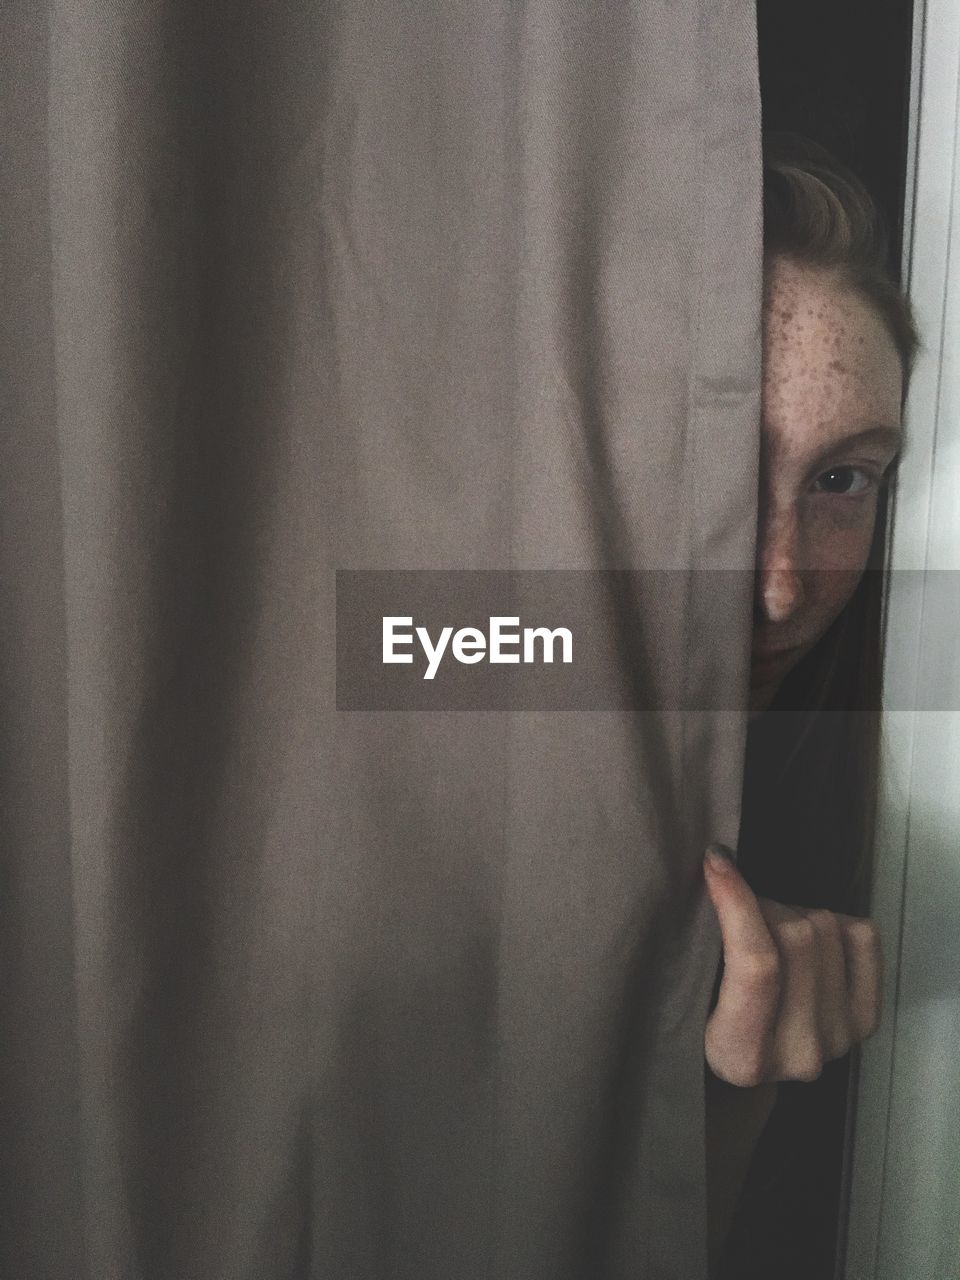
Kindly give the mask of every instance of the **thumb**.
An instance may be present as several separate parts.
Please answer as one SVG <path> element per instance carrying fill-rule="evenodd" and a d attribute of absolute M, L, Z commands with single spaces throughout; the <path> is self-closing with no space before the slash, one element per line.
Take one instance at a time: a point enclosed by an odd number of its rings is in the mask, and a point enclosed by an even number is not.
<path fill-rule="evenodd" d="M 756 897 L 743 877 L 724 845 L 709 845 L 704 861 L 706 886 L 717 915 L 722 937 L 724 965 L 726 971 L 749 968 L 758 956 L 769 958 L 776 955 L 776 946 L 770 933 Z"/>
<path fill-rule="evenodd" d="M 758 900 L 731 859 L 708 850 L 704 860 L 705 881 L 720 924 L 723 947 L 723 969 L 716 995 L 716 1004 L 705 1026 L 706 1059 L 714 1073 L 731 1083 L 745 1085 L 757 1083 L 753 1073 L 764 1065 L 771 1048 L 780 996 L 780 965 L 778 949 L 761 912 Z"/>

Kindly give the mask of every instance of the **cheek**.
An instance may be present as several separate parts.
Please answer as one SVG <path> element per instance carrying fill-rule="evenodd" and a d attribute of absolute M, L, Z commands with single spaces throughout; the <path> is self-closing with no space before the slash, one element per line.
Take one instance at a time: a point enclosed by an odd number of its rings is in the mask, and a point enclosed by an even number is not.
<path fill-rule="evenodd" d="M 876 522 L 877 504 L 876 494 L 864 499 L 832 499 L 812 498 L 808 504 L 803 516 L 807 564 L 811 569 L 862 571 L 866 566 Z"/>
<path fill-rule="evenodd" d="M 835 618 L 854 594 L 867 563 L 875 527 L 877 502 L 874 498 L 845 502 L 837 500 L 819 503 L 813 500 L 805 522 L 807 563 L 816 576 L 816 610 L 825 626 Z"/>

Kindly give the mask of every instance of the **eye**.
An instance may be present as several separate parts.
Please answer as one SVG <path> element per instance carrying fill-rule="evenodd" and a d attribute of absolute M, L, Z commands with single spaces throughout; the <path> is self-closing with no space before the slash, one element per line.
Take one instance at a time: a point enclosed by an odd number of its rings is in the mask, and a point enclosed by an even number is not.
<path fill-rule="evenodd" d="M 816 486 L 826 485 L 819 491 L 838 496 L 860 496 L 878 485 L 880 477 L 872 472 L 860 467 L 846 465 L 835 467 L 817 477 Z"/>

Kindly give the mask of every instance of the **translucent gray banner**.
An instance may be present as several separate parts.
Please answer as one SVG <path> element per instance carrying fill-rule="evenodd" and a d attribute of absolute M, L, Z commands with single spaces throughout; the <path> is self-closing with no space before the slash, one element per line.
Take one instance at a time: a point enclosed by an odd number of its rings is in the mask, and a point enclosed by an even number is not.
<path fill-rule="evenodd" d="M 756 577 L 752 570 L 339 570 L 336 576 L 337 709 L 347 711 L 420 710 L 745 710 L 749 696 L 750 652 L 731 638 L 725 651 L 723 635 L 749 637 Z M 883 706 L 890 710 L 960 710 L 960 645 L 960 574 L 952 571 L 887 571 L 887 588 L 905 616 L 922 615 L 930 634 L 943 638 L 918 666 L 912 660 L 894 687 L 883 690 Z M 858 575 L 839 570 L 816 570 L 802 575 L 807 596 L 835 599 L 882 588 L 877 570 Z M 846 660 L 852 677 L 830 709 L 866 710 L 857 654 L 847 649 Z M 820 660 L 829 633 L 799 661 L 809 664 Z M 808 636 L 801 613 L 797 612 L 796 632 Z"/>

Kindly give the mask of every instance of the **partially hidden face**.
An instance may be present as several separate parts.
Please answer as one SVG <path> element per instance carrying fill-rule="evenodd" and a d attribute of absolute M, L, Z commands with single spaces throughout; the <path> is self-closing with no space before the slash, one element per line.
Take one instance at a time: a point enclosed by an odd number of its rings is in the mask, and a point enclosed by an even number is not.
<path fill-rule="evenodd" d="M 768 271 L 764 302 L 763 380 L 757 566 L 750 699 L 750 718 L 766 710 L 786 675 L 825 633 L 853 595 L 865 569 L 874 530 L 880 481 L 901 447 L 901 361 L 892 337 L 872 304 L 824 272 L 779 257 Z"/>

